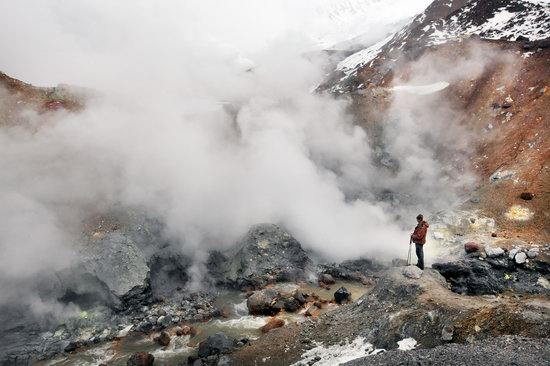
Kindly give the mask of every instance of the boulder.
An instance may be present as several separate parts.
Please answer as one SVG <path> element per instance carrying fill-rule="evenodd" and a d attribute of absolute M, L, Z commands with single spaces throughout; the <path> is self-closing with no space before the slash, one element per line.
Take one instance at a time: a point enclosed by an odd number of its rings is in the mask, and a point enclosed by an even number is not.
<path fill-rule="evenodd" d="M 515 262 L 518 264 L 522 264 L 526 262 L 527 258 L 527 254 L 524 252 L 518 252 L 515 256 Z"/>
<path fill-rule="evenodd" d="M 504 291 L 504 286 L 501 279 L 488 262 L 472 259 L 447 263 L 437 263 L 432 265 L 433 268 L 440 272 L 443 277 L 450 283 L 452 292 L 471 295 L 478 295 L 497 294 Z"/>
<path fill-rule="evenodd" d="M 540 249 L 538 248 L 532 248 L 528 250 L 527 255 L 528 257 L 532 259 L 537 257 L 539 255 L 540 251 Z"/>
<path fill-rule="evenodd" d="M 418 279 L 422 277 L 423 272 L 424 271 L 416 266 L 407 266 L 402 269 L 403 276 L 413 279 Z"/>
<path fill-rule="evenodd" d="M 185 325 L 181 327 L 176 327 L 175 331 L 177 336 L 184 336 L 190 334 L 191 329 L 189 326 Z"/>
<path fill-rule="evenodd" d="M 475 242 L 468 242 L 464 244 L 464 249 L 466 253 L 472 253 L 480 251 L 481 247 L 481 245 Z"/>
<path fill-rule="evenodd" d="M 236 346 L 235 341 L 227 337 L 224 333 L 219 332 L 209 337 L 206 340 L 202 341 L 199 345 L 198 353 L 199 357 L 204 358 L 209 356 L 214 355 L 222 354 L 231 352 Z"/>
<path fill-rule="evenodd" d="M 155 338 L 156 342 L 160 345 L 164 347 L 168 346 L 169 345 L 171 340 L 170 336 L 166 331 L 162 331 L 159 336 Z"/>
<path fill-rule="evenodd" d="M 127 366 L 152 366 L 154 362 L 155 359 L 153 355 L 149 353 L 145 352 L 137 352 L 133 354 L 132 354 L 128 361 L 127 362 Z"/>
<path fill-rule="evenodd" d="M 331 274 L 326 273 L 322 273 L 319 277 L 319 282 L 321 282 L 328 285 L 336 283 L 335 282 L 335 281 Z"/>
<path fill-rule="evenodd" d="M 100 240 L 85 246 L 81 254 L 82 258 L 81 269 L 95 277 L 105 285 L 113 295 L 122 300 L 144 292 L 149 285 L 149 268 L 147 265 L 145 257 L 133 241 L 127 236 L 122 233 L 116 231 L 107 234 Z"/>
<path fill-rule="evenodd" d="M 499 247 L 496 247 L 489 246 L 485 247 L 485 252 L 489 258 L 493 258 L 502 256 L 505 253 L 503 249 Z"/>
<path fill-rule="evenodd" d="M 275 305 L 280 298 L 280 294 L 278 290 L 271 288 L 261 290 L 259 291 L 255 291 L 247 300 L 247 307 L 250 314 L 255 315 L 273 315 L 277 313 L 282 309 L 279 308 L 275 308 Z"/>
<path fill-rule="evenodd" d="M 344 287 L 340 287 L 334 294 L 334 298 L 336 303 L 338 304 L 342 304 L 350 301 L 351 299 L 351 293 Z"/>
<path fill-rule="evenodd" d="M 207 264 L 210 273 L 216 282 L 238 288 L 261 288 L 270 283 L 286 281 L 304 280 L 312 269 L 312 263 L 298 241 L 278 226 L 271 224 L 258 224 L 253 226 L 238 244 L 235 251 L 225 256 L 218 252 L 212 252 Z"/>
<path fill-rule="evenodd" d="M 164 316 L 160 316 L 157 320 L 157 324 L 161 326 L 162 328 L 166 328 L 170 326 L 172 323 L 172 316 L 168 315 Z"/>
<path fill-rule="evenodd" d="M 285 325 L 285 321 L 282 319 L 274 317 L 266 324 L 261 328 L 262 333 L 267 333 L 271 330 L 282 327 Z"/>

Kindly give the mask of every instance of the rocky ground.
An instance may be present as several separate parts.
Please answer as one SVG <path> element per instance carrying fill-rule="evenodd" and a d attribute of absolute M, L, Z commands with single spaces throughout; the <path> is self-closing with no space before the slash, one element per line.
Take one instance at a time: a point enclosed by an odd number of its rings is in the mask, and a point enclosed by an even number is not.
<path fill-rule="evenodd" d="M 31 310 L 17 304 L 0 308 L 0 365 L 28 365 L 61 357 L 71 362 L 71 357 L 98 345 L 119 345 L 129 337 L 154 339 L 159 349 L 167 350 L 167 344 L 194 347 L 193 357 L 181 357 L 177 364 L 210 365 L 329 365 L 331 361 L 316 350 L 357 348 L 356 359 L 347 365 L 379 364 L 426 365 L 509 364 L 547 364 L 550 333 L 550 167 L 549 100 L 550 56 L 549 40 L 540 38 L 548 31 L 548 12 L 538 4 L 519 0 L 475 2 L 469 12 L 459 13 L 467 1 L 437 1 L 385 44 L 373 58 L 338 72 L 324 87 L 338 94 L 347 93 L 353 101 L 351 108 L 378 150 L 374 149 L 375 158 L 393 174 L 397 168 L 378 141 L 384 133 L 384 117 L 392 102 L 392 80 L 407 81 L 416 62 L 432 58 L 452 63 L 479 45 L 500 56 L 477 79 L 457 78 L 442 94 L 460 116 L 455 122 L 462 125 L 471 133 L 465 161 L 449 156 L 446 163 L 459 177 L 469 165 L 479 179 L 456 209 L 431 214 L 427 250 L 429 265 L 424 272 L 404 267 L 399 259 L 392 265 L 363 258 L 339 263 L 323 263 L 307 252 L 289 232 L 274 224 L 256 224 L 227 252 L 212 251 L 206 261 L 207 285 L 201 291 L 189 292 L 191 258 L 181 250 L 182 244 L 164 238 L 162 223 L 135 208 L 121 208 L 107 212 L 93 212 L 83 224 L 78 244 L 78 261 L 62 272 L 44 272 L 35 287 L 39 296 L 77 311 L 61 318 L 33 317 Z M 62 85 L 51 88 L 34 87 L 0 73 L 0 127 L 31 125 L 28 110 L 43 116 L 45 124 L 54 113 L 76 113 L 84 107 L 87 91 Z M 273 316 L 262 328 L 263 335 L 252 340 L 219 333 L 198 341 L 197 330 L 188 324 L 227 318 L 227 309 L 216 301 L 221 289 L 229 289 L 247 295 L 245 311 L 252 315 Z M 523 14 L 510 25 L 497 30 L 470 28 L 489 20 L 503 9 Z M 541 31 L 532 40 L 521 29 L 513 36 L 506 31 L 517 28 L 530 11 L 540 17 Z M 361 298 L 350 298 L 349 291 L 333 285 L 338 280 L 354 281 L 368 290 Z M 297 289 L 301 283 L 330 290 L 334 297 L 330 301 Z M 129 365 L 151 365 L 155 359 L 147 352 L 126 357 Z M 397 191 L 372 192 L 384 202 L 401 199 Z M 410 351 L 397 350 L 401 341 L 413 338 L 417 349 Z M 281 319 L 287 313 L 300 320 L 291 324 Z M 445 31 L 445 43 L 434 39 Z M 388 352 L 367 355 L 377 348 Z M 506 37 L 495 37 L 496 31 L 506 33 Z M 441 146 L 442 158 L 450 152 Z"/>
<path fill-rule="evenodd" d="M 467 344 L 453 344 L 426 349 L 405 352 L 397 350 L 387 352 L 348 362 L 342 365 L 349 366 L 376 365 L 450 365 L 454 366 L 479 364 L 486 365 L 542 365 L 547 363 L 550 356 L 550 341 L 546 339 L 533 339 L 520 337 L 508 336 Z"/>

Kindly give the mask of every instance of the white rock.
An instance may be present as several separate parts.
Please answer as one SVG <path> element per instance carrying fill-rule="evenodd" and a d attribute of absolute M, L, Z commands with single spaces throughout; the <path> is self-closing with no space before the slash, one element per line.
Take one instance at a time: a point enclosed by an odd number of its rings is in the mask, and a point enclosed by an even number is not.
<path fill-rule="evenodd" d="M 129 325 L 127 326 L 126 326 L 118 332 L 117 337 L 119 338 L 126 337 L 131 329 L 132 329 L 133 325 Z"/>
<path fill-rule="evenodd" d="M 485 246 L 485 252 L 487 255 L 487 256 L 491 258 L 498 257 L 504 254 L 504 250 L 502 248 L 498 247 Z"/>
<path fill-rule="evenodd" d="M 408 266 L 403 268 L 402 273 L 404 276 L 413 279 L 418 279 L 422 277 L 423 271 L 419 268 L 415 266 Z"/>
<path fill-rule="evenodd" d="M 550 281 L 543 277 L 539 277 L 537 281 L 537 285 L 538 285 L 548 290 L 550 290 Z"/>
<path fill-rule="evenodd" d="M 509 259 L 513 260 L 518 252 L 519 252 L 519 249 L 518 248 L 514 248 L 509 251 Z"/>
<path fill-rule="evenodd" d="M 528 250 L 527 255 L 530 258 L 534 258 L 538 256 L 539 252 L 539 248 L 532 248 Z"/>
<path fill-rule="evenodd" d="M 454 333 L 454 331 L 452 327 L 444 327 L 441 332 L 441 340 L 446 341 L 452 341 Z"/>
<path fill-rule="evenodd" d="M 433 232 L 433 237 L 437 240 L 443 240 L 444 238 L 444 234 L 440 232 Z"/>
<path fill-rule="evenodd" d="M 515 261 L 517 264 L 521 264 L 525 263 L 527 258 L 527 254 L 523 252 L 520 252 L 515 255 Z"/>

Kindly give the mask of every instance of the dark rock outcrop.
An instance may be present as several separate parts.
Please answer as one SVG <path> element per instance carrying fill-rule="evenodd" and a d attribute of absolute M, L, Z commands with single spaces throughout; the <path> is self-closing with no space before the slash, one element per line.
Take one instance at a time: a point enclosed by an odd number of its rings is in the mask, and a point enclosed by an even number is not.
<path fill-rule="evenodd" d="M 475 258 L 466 258 L 462 260 L 454 262 L 433 264 L 432 267 L 440 272 L 446 279 L 449 283 L 453 292 L 470 295 L 479 295 L 498 294 L 507 291 L 523 294 L 539 294 L 548 293 L 548 290 L 536 283 L 541 275 L 547 275 L 547 266 L 546 262 L 534 260 L 527 264 L 517 262 L 514 256 L 510 257 L 499 256 L 501 257 L 489 258 L 482 261 Z"/>
<path fill-rule="evenodd" d="M 231 352 L 236 346 L 235 340 L 229 338 L 223 333 L 219 332 L 209 337 L 205 340 L 199 344 L 198 354 L 200 358 L 205 358 L 210 356 L 215 355 L 223 354 Z"/>
<path fill-rule="evenodd" d="M 237 246 L 236 250 L 226 257 L 217 251 L 211 254 L 208 264 L 209 271 L 217 283 L 240 289 L 245 288 L 261 288 L 268 284 L 283 281 L 291 281 L 305 279 L 312 266 L 310 259 L 297 240 L 276 225 L 270 224 L 259 224 L 253 226 Z"/>

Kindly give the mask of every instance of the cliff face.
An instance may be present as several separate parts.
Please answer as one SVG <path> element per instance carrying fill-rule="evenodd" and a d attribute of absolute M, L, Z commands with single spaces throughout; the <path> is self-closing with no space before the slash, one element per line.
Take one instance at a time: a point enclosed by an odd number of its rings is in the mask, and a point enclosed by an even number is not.
<path fill-rule="evenodd" d="M 434 124 L 434 128 L 459 127 L 461 133 L 456 136 L 456 141 L 443 144 L 439 158 L 443 164 L 473 172 L 477 179 L 471 199 L 462 205 L 469 210 L 479 210 L 496 221 L 500 236 L 508 238 L 520 238 L 527 241 L 548 241 L 550 237 L 550 179 L 550 4 L 538 1 L 493 1 L 436 1 L 400 31 L 378 44 L 357 53 L 340 62 L 330 80 L 321 87 L 334 93 L 351 97 L 358 123 L 370 130 L 370 136 L 384 135 L 388 118 L 400 107 L 410 108 L 420 118 L 433 114 L 437 122 L 427 118 L 425 124 Z M 403 104 L 395 86 L 430 84 L 444 81 L 449 86 L 430 95 L 419 96 Z M 420 103 L 431 110 L 418 114 Z M 446 111 L 438 113 L 444 103 Z M 431 97 L 435 102 L 425 103 Z"/>

